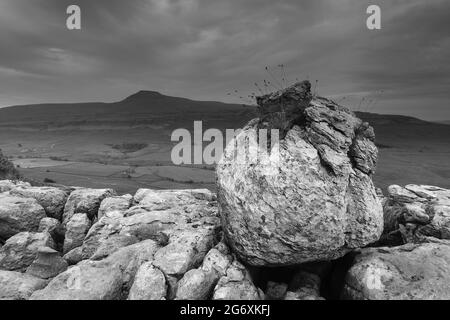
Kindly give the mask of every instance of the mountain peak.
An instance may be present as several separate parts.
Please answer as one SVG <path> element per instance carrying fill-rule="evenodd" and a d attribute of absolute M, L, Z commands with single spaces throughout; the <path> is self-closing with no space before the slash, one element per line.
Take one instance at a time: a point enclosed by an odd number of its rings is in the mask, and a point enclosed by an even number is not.
<path fill-rule="evenodd" d="M 128 102 L 131 101 L 139 101 L 157 98 L 164 97 L 164 95 L 159 92 L 155 91 L 143 90 L 141 90 L 129 96 L 123 100 Z"/>

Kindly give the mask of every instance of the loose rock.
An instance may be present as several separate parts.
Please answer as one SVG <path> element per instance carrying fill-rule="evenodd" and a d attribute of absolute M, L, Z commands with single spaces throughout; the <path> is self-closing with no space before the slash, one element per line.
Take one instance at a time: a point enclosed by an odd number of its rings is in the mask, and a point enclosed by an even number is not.
<path fill-rule="evenodd" d="M 45 232 L 45 233 L 22 232 L 8 239 L 5 244 L 0 250 L 0 268 L 2 269 L 14 271 L 25 271 L 28 266 L 34 261 L 37 256 L 39 248 L 46 247 L 55 248 L 55 244 L 50 234 Z"/>
<path fill-rule="evenodd" d="M 0 300 L 27 300 L 34 291 L 39 290 L 43 288 L 47 285 L 47 281 L 20 272 L 0 270 Z"/>
<path fill-rule="evenodd" d="M 64 253 L 66 253 L 73 249 L 82 245 L 83 241 L 91 226 L 91 222 L 86 214 L 82 213 L 74 214 L 69 221 L 66 226 L 66 230 L 64 244 Z"/>
<path fill-rule="evenodd" d="M 164 275 L 159 269 L 154 267 L 150 261 L 141 265 L 137 273 L 130 291 L 128 298 L 128 300 L 162 300 L 166 298 L 167 292 L 167 287 L 166 280 Z"/>
<path fill-rule="evenodd" d="M 418 244 L 407 244 L 402 246 L 390 248 L 386 247 L 378 248 L 362 249 L 347 274 L 342 297 L 346 299 L 393 300 L 425 300 L 450 299 L 450 276 L 448 272 L 450 265 L 450 241 L 434 240 L 434 242 Z"/>
<path fill-rule="evenodd" d="M 107 258 L 101 261 L 95 261 L 85 260 L 70 268 L 51 280 L 49 284 L 42 290 L 34 292 L 30 298 L 32 300 L 113 300 L 126 299 L 135 276 L 136 272 L 143 263 L 153 259 L 154 252 L 159 248 L 153 240 L 149 240 L 130 246 L 122 248 Z"/>
<path fill-rule="evenodd" d="M 79 188 L 72 192 L 69 197 L 65 205 L 63 217 L 63 225 L 65 226 L 70 220 L 73 215 L 77 213 L 84 213 L 88 215 L 89 219 L 94 219 L 98 212 L 101 203 L 105 198 L 110 197 L 115 195 L 115 192 L 111 189 L 97 189 Z"/>
<path fill-rule="evenodd" d="M 128 194 L 127 195 L 110 197 L 103 200 L 101 203 L 98 213 L 98 219 L 100 219 L 106 214 L 110 212 L 119 211 L 125 211 L 129 209 L 131 205 L 134 197 Z"/>
<path fill-rule="evenodd" d="M 33 198 L 43 207 L 46 212 L 47 216 L 53 218 L 60 220 L 61 219 L 66 201 L 67 201 L 68 195 L 65 191 L 58 188 L 52 187 L 17 187 L 10 191 L 11 195 L 19 196 L 27 198 Z"/>
<path fill-rule="evenodd" d="M 52 278 L 65 271 L 68 267 L 67 263 L 60 255 L 57 251 L 47 247 L 42 247 L 38 249 L 38 253 L 36 258 L 33 262 L 27 269 L 26 273 L 39 278 L 44 279 L 48 279 Z"/>
<path fill-rule="evenodd" d="M 30 199 L 4 194 L 0 194 L 0 238 L 5 240 L 20 232 L 27 231 L 34 232 L 38 230 L 40 220 L 46 217 L 45 209 L 34 199 Z"/>

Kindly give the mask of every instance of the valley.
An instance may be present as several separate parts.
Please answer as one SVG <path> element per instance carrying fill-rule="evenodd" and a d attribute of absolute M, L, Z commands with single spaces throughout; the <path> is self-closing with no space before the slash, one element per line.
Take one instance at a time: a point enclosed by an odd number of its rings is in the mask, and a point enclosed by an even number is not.
<path fill-rule="evenodd" d="M 215 190 L 215 174 L 213 165 L 192 165 L 176 166 L 171 161 L 171 149 L 178 143 L 170 141 L 174 129 L 185 128 L 193 133 L 195 120 L 203 120 L 203 129 L 216 128 L 222 131 L 240 128 L 256 115 L 254 107 L 213 102 L 204 102 L 166 96 L 152 91 L 141 91 L 121 101 L 114 103 L 55 104 L 43 105 L 18 106 L 0 109 L 0 147 L 10 158 L 25 177 L 35 181 L 96 188 L 112 187 L 120 193 L 133 193 L 139 188 L 170 189 L 205 188 Z M 450 126 L 403 116 L 358 113 L 359 117 L 369 122 L 375 129 L 379 151 L 378 167 L 374 179 L 376 185 L 383 189 L 392 184 L 405 185 L 411 183 L 435 185 L 450 188 Z"/>

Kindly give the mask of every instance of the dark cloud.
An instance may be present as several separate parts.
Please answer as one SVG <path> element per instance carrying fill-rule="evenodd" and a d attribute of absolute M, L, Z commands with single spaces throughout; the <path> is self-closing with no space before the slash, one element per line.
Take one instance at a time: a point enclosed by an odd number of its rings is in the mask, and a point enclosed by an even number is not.
<path fill-rule="evenodd" d="M 199 99 L 230 101 L 227 92 L 237 89 L 246 95 L 256 90 L 252 83 L 273 77 L 265 72 L 265 65 L 274 66 L 272 73 L 277 78 L 282 76 L 276 66 L 285 63 L 289 81 L 293 81 L 297 78 L 319 79 L 319 93 L 340 99 L 344 98 L 353 107 L 358 107 L 362 97 L 377 98 L 369 111 L 408 114 L 429 119 L 450 119 L 449 103 L 450 99 L 450 23 L 447 14 L 450 10 L 450 2 L 443 0 L 380 0 L 376 1 L 344 0 L 286 0 L 282 1 L 264 0 L 77 0 L 1 0 L 0 9 L 0 105 L 24 103 L 70 101 L 115 101 L 141 89 L 157 90 L 167 94 Z M 70 31 L 65 28 L 66 9 L 69 4 L 78 4 L 82 9 L 82 31 Z M 374 3 L 380 4 L 382 11 L 382 30 L 370 31 L 365 27 L 366 7 Z"/>

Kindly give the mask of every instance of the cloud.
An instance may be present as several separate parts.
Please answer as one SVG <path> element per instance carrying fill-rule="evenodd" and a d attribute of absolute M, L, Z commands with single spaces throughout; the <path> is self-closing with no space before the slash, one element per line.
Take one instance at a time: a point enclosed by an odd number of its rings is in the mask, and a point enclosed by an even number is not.
<path fill-rule="evenodd" d="M 0 7 L 0 103 L 75 101 L 114 101 L 142 89 L 157 90 L 169 94 L 197 99 L 230 101 L 227 92 L 237 89 L 245 95 L 255 91 L 254 82 L 272 77 L 264 71 L 265 65 L 273 66 L 273 74 L 279 76 L 278 64 L 285 63 L 289 81 L 304 78 L 319 79 L 319 93 L 332 96 L 355 96 L 347 101 L 356 108 L 364 95 L 372 95 L 383 90 L 383 95 L 373 111 L 408 114 L 430 119 L 449 118 L 450 50 L 449 23 L 445 13 L 450 12 L 450 2 L 443 0 L 378 0 L 382 10 L 382 30 L 370 31 L 365 27 L 366 11 L 369 1 L 351 0 L 226 0 L 76 0 L 2 0 Z M 67 5 L 77 3 L 82 9 L 82 31 L 69 31 L 65 27 Z"/>

